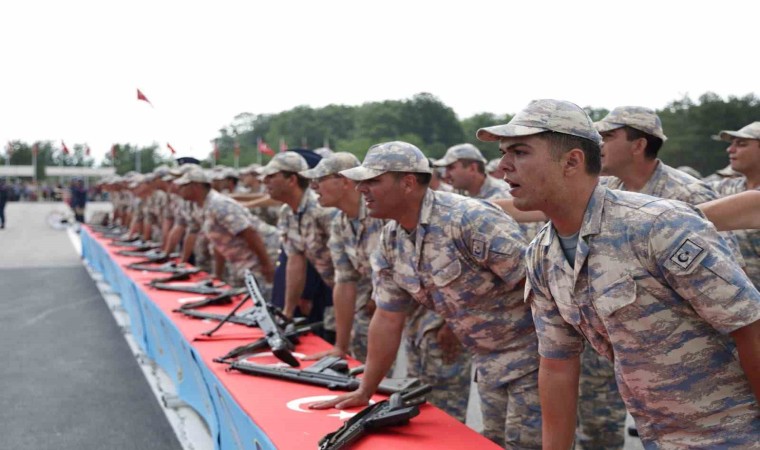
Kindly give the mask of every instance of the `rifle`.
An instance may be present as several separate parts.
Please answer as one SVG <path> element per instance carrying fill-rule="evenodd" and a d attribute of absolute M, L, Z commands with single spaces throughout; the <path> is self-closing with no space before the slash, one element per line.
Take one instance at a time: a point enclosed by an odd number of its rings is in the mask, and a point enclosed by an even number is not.
<path fill-rule="evenodd" d="M 385 427 L 408 424 L 410 419 L 419 415 L 419 405 L 425 402 L 425 398 L 421 396 L 431 391 L 431 387 L 427 385 L 422 385 L 410 391 L 405 391 L 392 394 L 390 398 L 369 406 L 364 409 L 348 420 L 337 430 L 324 436 L 319 442 L 319 450 L 340 450 L 350 446 L 370 431 Z"/>
<path fill-rule="evenodd" d="M 279 359 L 293 367 L 298 367 L 300 364 L 291 352 L 295 347 L 294 343 L 289 340 L 280 326 L 275 320 L 275 316 L 279 317 L 281 321 L 289 321 L 282 312 L 268 305 L 261 293 L 255 278 L 250 270 L 246 270 L 245 275 L 245 284 L 248 290 L 249 295 L 254 305 L 252 315 L 265 335 L 265 339 L 273 354 Z M 210 335 L 221 326 L 223 322 L 220 322 L 216 328 L 203 334 Z M 273 309 L 276 315 L 271 314 Z"/>
<path fill-rule="evenodd" d="M 360 368 L 349 370 L 346 361 L 337 356 L 326 356 L 307 368 L 302 370 L 283 367 L 274 367 L 252 363 L 242 359 L 231 363 L 230 368 L 251 375 L 278 378 L 305 384 L 315 385 L 325 387 L 330 390 L 351 391 L 358 389 L 362 381 L 354 376 L 363 370 Z M 384 394 L 393 394 L 413 387 L 419 384 L 419 380 L 415 378 L 402 378 L 396 379 L 384 378 L 378 387 L 378 392 Z"/>
<path fill-rule="evenodd" d="M 214 358 L 214 361 L 220 363 L 231 363 L 233 359 L 246 355 L 258 352 L 267 348 L 268 344 L 266 338 L 264 337 L 248 344 L 234 348 L 222 357 Z M 285 332 L 285 337 L 295 345 L 299 344 L 299 337 L 304 334 L 313 331 L 322 325 L 322 322 L 316 322 L 299 328 L 294 328 L 294 325 L 287 325 Z"/>
<path fill-rule="evenodd" d="M 214 285 L 212 280 L 205 280 L 192 284 L 176 284 L 166 283 L 154 280 L 148 284 L 152 287 L 161 290 L 192 293 L 204 295 L 219 295 L 227 291 L 221 285 Z"/>
<path fill-rule="evenodd" d="M 232 298 L 246 292 L 246 288 L 232 288 L 218 295 L 193 302 L 184 303 L 180 308 L 174 310 L 174 312 L 183 312 L 198 308 L 213 305 L 224 305 L 232 302 Z"/>
<path fill-rule="evenodd" d="M 133 248 L 133 251 L 145 251 L 160 247 L 160 243 L 149 241 L 138 240 L 130 241 L 132 240 L 123 241 L 115 240 L 109 245 L 119 247 L 129 247 Z"/>
<path fill-rule="evenodd" d="M 166 277 L 154 279 L 145 284 L 151 286 L 157 284 L 163 284 L 175 281 L 187 280 L 193 275 L 200 272 L 200 269 L 192 269 L 182 270 L 173 272 L 172 274 Z"/>
<path fill-rule="evenodd" d="M 192 309 L 188 309 L 182 307 L 174 310 L 175 311 L 183 314 L 186 316 L 201 319 L 213 320 L 220 322 L 229 322 L 247 326 L 250 327 L 258 327 L 258 323 L 249 309 L 240 314 L 232 314 L 234 315 L 205 312 Z"/>
<path fill-rule="evenodd" d="M 130 250 L 120 250 L 115 253 L 123 256 L 140 257 L 146 258 L 146 260 L 139 262 L 155 261 L 159 261 L 164 258 L 168 258 L 167 257 L 166 253 L 156 248 L 138 248 Z"/>
<path fill-rule="evenodd" d="M 127 268 L 131 269 L 151 272 L 170 273 L 174 273 L 195 270 L 196 272 L 201 270 L 191 268 L 188 264 L 180 262 L 169 262 L 158 265 L 144 262 L 137 262 L 127 265 Z"/>

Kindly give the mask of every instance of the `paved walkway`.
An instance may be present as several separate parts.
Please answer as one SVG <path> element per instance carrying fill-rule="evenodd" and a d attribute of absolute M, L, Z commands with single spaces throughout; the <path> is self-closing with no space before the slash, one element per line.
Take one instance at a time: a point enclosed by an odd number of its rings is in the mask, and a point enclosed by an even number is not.
<path fill-rule="evenodd" d="M 4 362 L 0 367 L 0 447 L 11 449 L 181 449 L 180 445 L 107 306 L 81 262 L 65 231 L 55 231 L 44 220 L 50 211 L 64 208 L 58 203 L 9 203 L 6 208 L 7 226 L 0 233 L 0 343 Z"/>

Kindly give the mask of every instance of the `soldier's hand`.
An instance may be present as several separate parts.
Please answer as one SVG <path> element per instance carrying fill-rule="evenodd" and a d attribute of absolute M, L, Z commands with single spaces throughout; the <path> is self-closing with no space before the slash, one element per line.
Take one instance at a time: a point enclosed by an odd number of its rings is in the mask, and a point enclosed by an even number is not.
<path fill-rule="evenodd" d="M 275 270 L 273 264 L 269 264 L 267 265 L 262 266 L 260 271 L 263 276 L 267 282 L 271 284 L 274 280 Z"/>
<path fill-rule="evenodd" d="M 309 405 L 309 409 L 326 409 L 330 408 L 343 409 L 353 407 L 368 405 L 371 395 L 364 392 L 361 389 L 345 394 L 339 396 L 331 400 L 319 402 Z"/>
<path fill-rule="evenodd" d="M 304 360 L 318 360 L 324 357 L 329 356 L 336 356 L 341 358 L 345 358 L 348 356 L 348 352 L 341 349 L 336 346 L 329 350 L 324 351 L 320 352 L 310 355 L 308 355 L 302 358 Z"/>
<path fill-rule="evenodd" d="M 456 359 L 462 351 L 462 347 L 460 342 L 456 336 L 447 324 L 444 324 L 437 332 L 437 341 L 443 352 L 442 358 L 445 363 L 451 363 L 456 360 Z"/>
<path fill-rule="evenodd" d="M 367 312 L 370 317 L 372 317 L 376 309 L 376 304 L 374 300 L 369 299 L 367 302 L 366 307 Z"/>
<path fill-rule="evenodd" d="M 312 308 L 312 301 L 308 299 L 305 299 L 301 298 L 298 303 L 298 307 L 302 315 L 307 316 L 309 316 L 310 313 Z"/>

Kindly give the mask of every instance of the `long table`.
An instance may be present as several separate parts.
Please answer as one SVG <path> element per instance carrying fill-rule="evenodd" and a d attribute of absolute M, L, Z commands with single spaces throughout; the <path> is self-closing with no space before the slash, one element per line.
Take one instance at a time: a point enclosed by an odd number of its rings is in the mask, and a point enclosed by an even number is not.
<path fill-rule="evenodd" d="M 227 323 L 211 338 L 200 335 L 216 323 L 190 318 L 172 311 L 194 294 L 156 290 L 147 286 L 147 282 L 164 274 L 129 269 L 125 266 L 140 259 L 115 254 L 120 248 L 109 246 L 109 241 L 84 226 L 81 231 L 82 255 L 93 269 L 101 273 L 114 291 L 121 296 L 123 306 L 130 318 L 131 332 L 143 352 L 160 366 L 171 378 L 177 388 L 179 397 L 194 409 L 206 422 L 218 449 L 316 449 L 320 438 L 338 427 L 359 410 L 341 411 L 335 409 L 318 411 L 308 409 L 308 404 L 333 397 L 337 394 L 324 388 L 253 376 L 227 370 L 227 365 L 212 361 L 233 348 L 250 342 L 262 336 L 260 329 Z M 353 447 L 362 450 L 386 450 L 390 448 L 471 449 L 493 449 L 499 447 L 435 407 L 427 404 L 420 408 L 420 414 L 406 426 L 385 429 L 364 438 Z M 329 349 L 331 345 L 314 335 L 303 336 L 296 349 L 296 357 Z M 250 357 L 250 361 L 262 364 L 275 364 L 279 361 L 270 353 L 265 352 Z M 232 305 L 205 307 L 208 312 L 228 313 Z M 373 400 L 378 401 L 387 397 L 376 395 Z M 301 368 L 308 367 L 309 362 L 304 361 Z"/>

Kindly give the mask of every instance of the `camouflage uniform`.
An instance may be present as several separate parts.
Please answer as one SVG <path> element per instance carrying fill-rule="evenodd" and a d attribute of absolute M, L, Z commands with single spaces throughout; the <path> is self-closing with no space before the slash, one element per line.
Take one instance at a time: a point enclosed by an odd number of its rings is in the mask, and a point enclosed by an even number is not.
<path fill-rule="evenodd" d="M 293 211 L 287 204 L 281 207 L 277 228 L 279 229 L 284 250 L 288 257 L 294 254 L 303 254 L 319 274 L 322 279 L 331 289 L 334 285 L 334 268 L 328 245 L 331 223 L 338 211 L 334 208 L 324 208 L 319 205 L 315 193 L 310 189 L 305 189 L 297 210 Z M 334 314 L 331 306 L 325 308 L 323 327 L 327 330 L 334 330 Z"/>
<path fill-rule="evenodd" d="M 203 206 L 203 230 L 211 243 L 224 257 L 228 271 L 227 283 L 235 287 L 244 286 L 245 271 L 250 270 L 254 273 L 264 296 L 268 299 L 272 284 L 266 282 L 261 272 L 260 260 L 239 233 L 251 227 L 260 237 L 266 248 L 272 265 L 276 259 L 279 242 L 279 235 L 275 227 L 267 224 L 251 215 L 247 210 L 230 198 L 212 189 L 208 193 Z"/>
<path fill-rule="evenodd" d="M 760 289 L 760 230 L 738 230 L 734 232 L 738 240 L 741 253 L 744 259 L 745 267 L 745 271 L 756 288 Z M 744 176 L 736 178 L 725 178 L 710 184 L 717 191 L 720 196 L 726 196 L 743 192 L 747 190 L 746 179 Z M 738 131 L 722 131 L 718 134 L 723 140 L 728 141 L 735 137 L 739 138 L 760 140 L 760 121 L 746 126 Z"/>
<path fill-rule="evenodd" d="M 498 209 L 486 203 L 453 194 L 428 190 L 423 200 L 418 227 L 409 234 L 395 221 L 388 223 L 383 230 L 380 247 L 372 256 L 374 296 L 378 307 L 391 311 L 407 311 L 416 301 L 442 316 L 463 345 L 473 354 L 482 401 L 485 435 L 494 442 L 519 448 L 540 448 L 541 421 L 537 385 L 537 344 L 528 306 L 523 303 L 521 291 L 524 277 L 522 262 L 525 240 L 514 221 Z M 460 391 L 448 393 L 459 398 L 467 397 Z M 423 323 L 420 329 L 423 336 L 429 324 Z M 430 370 L 440 371 L 440 366 Z"/>
<path fill-rule="evenodd" d="M 635 418 L 642 441 L 647 448 L 757 448 L 760 431 L 760 410 L 737 358 L 734 341 L 726 334 L 760 319 L 760 296 L 732 258 L 729 247 L 709 223 L 684 204 L 632 193 L 612 191 L 598 185 L 589 202 L 580 232 L 574 269 L 566 260 L 553 227 L 545 227 L 528 248 L 526 300 L 531 305 L 539 339 L 539 353 L 545 358 L 566 359 L 579 355 L 583 350 L 584 336 L 594 349 L 613 362 L 618 386 L 628 409 Z"/>
<path fill-rule="evenodd" d="M 163 239 L 161 225 L 167 209 L 168 201 L 168 194 L 161 190 L 154 190 L 150 197 L 149 196 L 145 220 L 151 225 L 152 229 L 151 240 L 159 242 Z"/>
<path fill-rule="evenodd" d="M 367 351 L 367 340 L 369 325 L 372 316 L 369 307 L 372 295 L 370 256 L 377 246 L 382 228 L 386 221 L 380 219 L 376 219 L 369 216 L 363 199 L 362 198 L 358 217 L 353 220 L 341 211 L 333 221 L 329 241 L 329 246 L 335 270 L 335 283 L 356 283 L 356 295 L 355 312 L 351 338 L 351 352 L 353 357 L 361 361 L 366 361 Z"/>
<path fill-rule="evenodd" d="M 363 196 L 359 200 L 359 210 L 356 218 L 351 218 L 343 211 L 337 210 L 331 225 L 328 245 L 335 272 L 334 279 L 335 283 L 354 283 L 356 291 L 353 322 L 351 330 L 350 351 L 353 357 L 363 362 L 367 359 L 367 350 L 368 330 L 373 310 L 370 306 L 372 291 L 370 255 L 377 246 L 381 230 L 386 221 L 369 217 Z M 313 180 L 337 174 L 342 170 L 358 166 L 360 164 L 355 155 L 344 152 L 337 152 L 324 157 L 314 168 L 300 172 L 303 177 Z"/>

